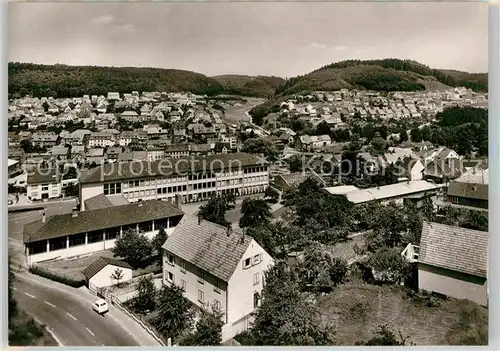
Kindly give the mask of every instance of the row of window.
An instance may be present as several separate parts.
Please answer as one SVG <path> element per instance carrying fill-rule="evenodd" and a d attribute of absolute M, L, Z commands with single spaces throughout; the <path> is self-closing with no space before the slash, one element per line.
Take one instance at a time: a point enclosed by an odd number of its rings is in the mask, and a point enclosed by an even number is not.
<path fill-rule="evenodd" d="M 121 189 L 121 183 L 119 182 L 115 183 L 108 183 L 104 184 L 104 195 L 108 195 L 119 194 L 122 192 Z"/>
<path fill-rule="evenodd" d="M 175 275 L 171 272 L 167 271 L 166 275 L 167 279 L 167 281 L 173 284 L 175 284 Z M 205 300 L 204 293 L 202 290 L 198 290 L 198 301 L 203 304 L 205 304 Z M 216 299 L 214 299 L 213 304 L 215 305 L 213 305 L 215 309 L 220 310 L 221 308 L 221 302 Z M 182 279 L 180 281 L 180 286 L 186 293 L 186 281 Z"/>
<path fill-rule="evenodd" d="M 252 257 L 246 258 L 243 262 L 243 269 L 247 269 L 251 267 L 261 263 L 263 259 L 263 257 L 262 253 L 260 254 L 258 254 Z"/>
<path fill-rule="evenodd" d="M 246 174 L 248 173 L 265 172 L 267 171 L 267 168 L 265 167 L 251 167 L 253 168 L 248 168 L 244 169 L 244 173 Z"/>

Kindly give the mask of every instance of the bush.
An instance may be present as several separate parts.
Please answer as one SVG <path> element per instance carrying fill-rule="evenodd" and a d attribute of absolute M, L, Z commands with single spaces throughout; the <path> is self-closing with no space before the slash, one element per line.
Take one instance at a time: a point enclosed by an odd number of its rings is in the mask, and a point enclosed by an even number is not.
<path fill-rule="evenodd" d="M 51 280 L 63 284 L 76 288 L 78 288 L 84 286 L 86 282 L 82 278 L 82 280 L 73 279 L 66 276 L 60 275 L 57 274 L 36 266 L 34 266 L 29 269 L 29 272 Z"/>

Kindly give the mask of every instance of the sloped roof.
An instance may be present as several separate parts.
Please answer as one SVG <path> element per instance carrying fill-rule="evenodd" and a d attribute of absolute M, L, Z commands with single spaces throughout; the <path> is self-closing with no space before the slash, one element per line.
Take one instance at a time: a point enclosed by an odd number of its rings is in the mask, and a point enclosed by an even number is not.
<path fill-rule="evenodd" d="M 198 217 L 186 214 L 181 220 L 163 246 L 164 249 L 171 253 L 226 282 L 230 279 L 253 238 L 233 230 L 229 235 L 227 233 L 228 229 L 223 226 L 203 220 L 198 224 Z"/>
<path fill-rule="evenodd" d="M 183 215 L 183 211 L 168 202 L 157 200 L 151 200 L 137 203 L 80 212 L 75 218 L 71 214 L 55 215 L 47 218 L 45 223 L 40 220 L 26 224 L 24 228 L 23 238 L 25 243 L 32 242 L 82 233 L 128 225 L 148 221 Z"/>
<path fill-rule="evenodd" d="M 90 279 L 108 265 L 111 265 L 127 269 L 133 269 L 128 263 L 118 260 L 110 258 L 104 257 L 99 257 L 97 260 L 81 271 L 88 281 Z"/>
<path fill-rule="evenodd" d="M 420 263 L 486 278 L 487 276 L 488 250 L 488 232 L 474 230 L 441 224 L 424 222 L 422 232 L 420 246 L 419 263 Z"/>
<path fill-rule="evenodd" d="M 87 210 L 96 210 L 106 208 L 114 206 L 113 205 L 106 195 L 102 194 L 100 194 L 95 196 L 84 201 L 86 211 Z"/>
<path fill-rule="evenodd" d="M 448 187 L 447 194 L 450 196 L 462 197 L 467 198 L 482 200 L 488 200 L 488 184 L 478 184 L 455 181 L 450 182 Z"/>

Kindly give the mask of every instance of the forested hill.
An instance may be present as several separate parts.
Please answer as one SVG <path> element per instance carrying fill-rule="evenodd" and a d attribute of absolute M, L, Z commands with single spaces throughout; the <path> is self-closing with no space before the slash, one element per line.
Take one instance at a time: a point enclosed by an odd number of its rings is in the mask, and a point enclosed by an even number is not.
<path fill-rule="evenodd" d="M 189 71 L 170 69 L 127 67 L 70 66 L 64 65 L 43 65 L 17 62 L 8 64 L 8 73 L 9 77 L 8 86 L 9 96 L 16 94 L 22 95 L 31 94 L 36 97 L 46 96 L 69 97 L 78 97 L 85 94 L 94 95 L 105 95 L 109 92 L 155 91 L 174 92 L 184 91 L 204 95 L 216 95 L 224 92 L 223 86 L 214 79 L 201 74 Z"/>
<path fill-rule="evenodd" d="M 277 77 L 233 75 L 210 77 L 190 71 L 171 69 L 128 67 L 70 66 L 64 65 L 45 65 L 15 62 L 8 65 L 9 82 L 8 87 L 10 96 L 17 94 L 22 96 L 30 94 L 36 97 L 48 96 L 61 97 L 78 97 L 85 94 L 94 95 L 105 95 L 111 91 L 119 92 L 146 91 L 177 92 L 184 91 L 204 95 L 230 94 L 257 97 L 272 97 L 277 87 L 284 83 L 284 79 Z"/>
<path fill-rule="evenodd" d="M 278 104 L 295 94 L 306 94 L 316 91 L 331 91 L 343 89 L 352 89 L 382 91 L 416 91 L 430 89 L 438 89 L 464 86 L 478 92 L 486 92 L 488 87 L 488 73 L 470 73 L 458 71 L 434 69 L 415 61 L 395 59 L 382 59 L 380 60 L 350 60 L 330 64 L 320 68 L 308 74 L 291 78 L 277 88 L 275 96 L 264 103 L 253 108 L 250 112 L 257 124 Z"/>

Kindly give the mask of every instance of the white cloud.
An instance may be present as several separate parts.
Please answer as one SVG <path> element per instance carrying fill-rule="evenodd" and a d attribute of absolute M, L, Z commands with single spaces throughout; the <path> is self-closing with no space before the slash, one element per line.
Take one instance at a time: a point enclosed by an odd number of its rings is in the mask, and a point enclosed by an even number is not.
<path fill-rule="evenodd" d="M 93 24 L 100 25 L 104 25 L 112 23 L 114 20 L 114 16 L 112 15 L 103 15 L 92 19 L 91 22 Z"/>
<path fill-rule="evenodd" d="M 344 46 L 336 46 L 334 49 L 338 51 L 345 51 L 346 49 L 346 47 Z"/>
<path fill-rule="evenodd" d="M 313 49 L 326 49 L 327 47 L 326 45 L 321 43 L 315 42 L 312 43 L 308 46 Z"/>

